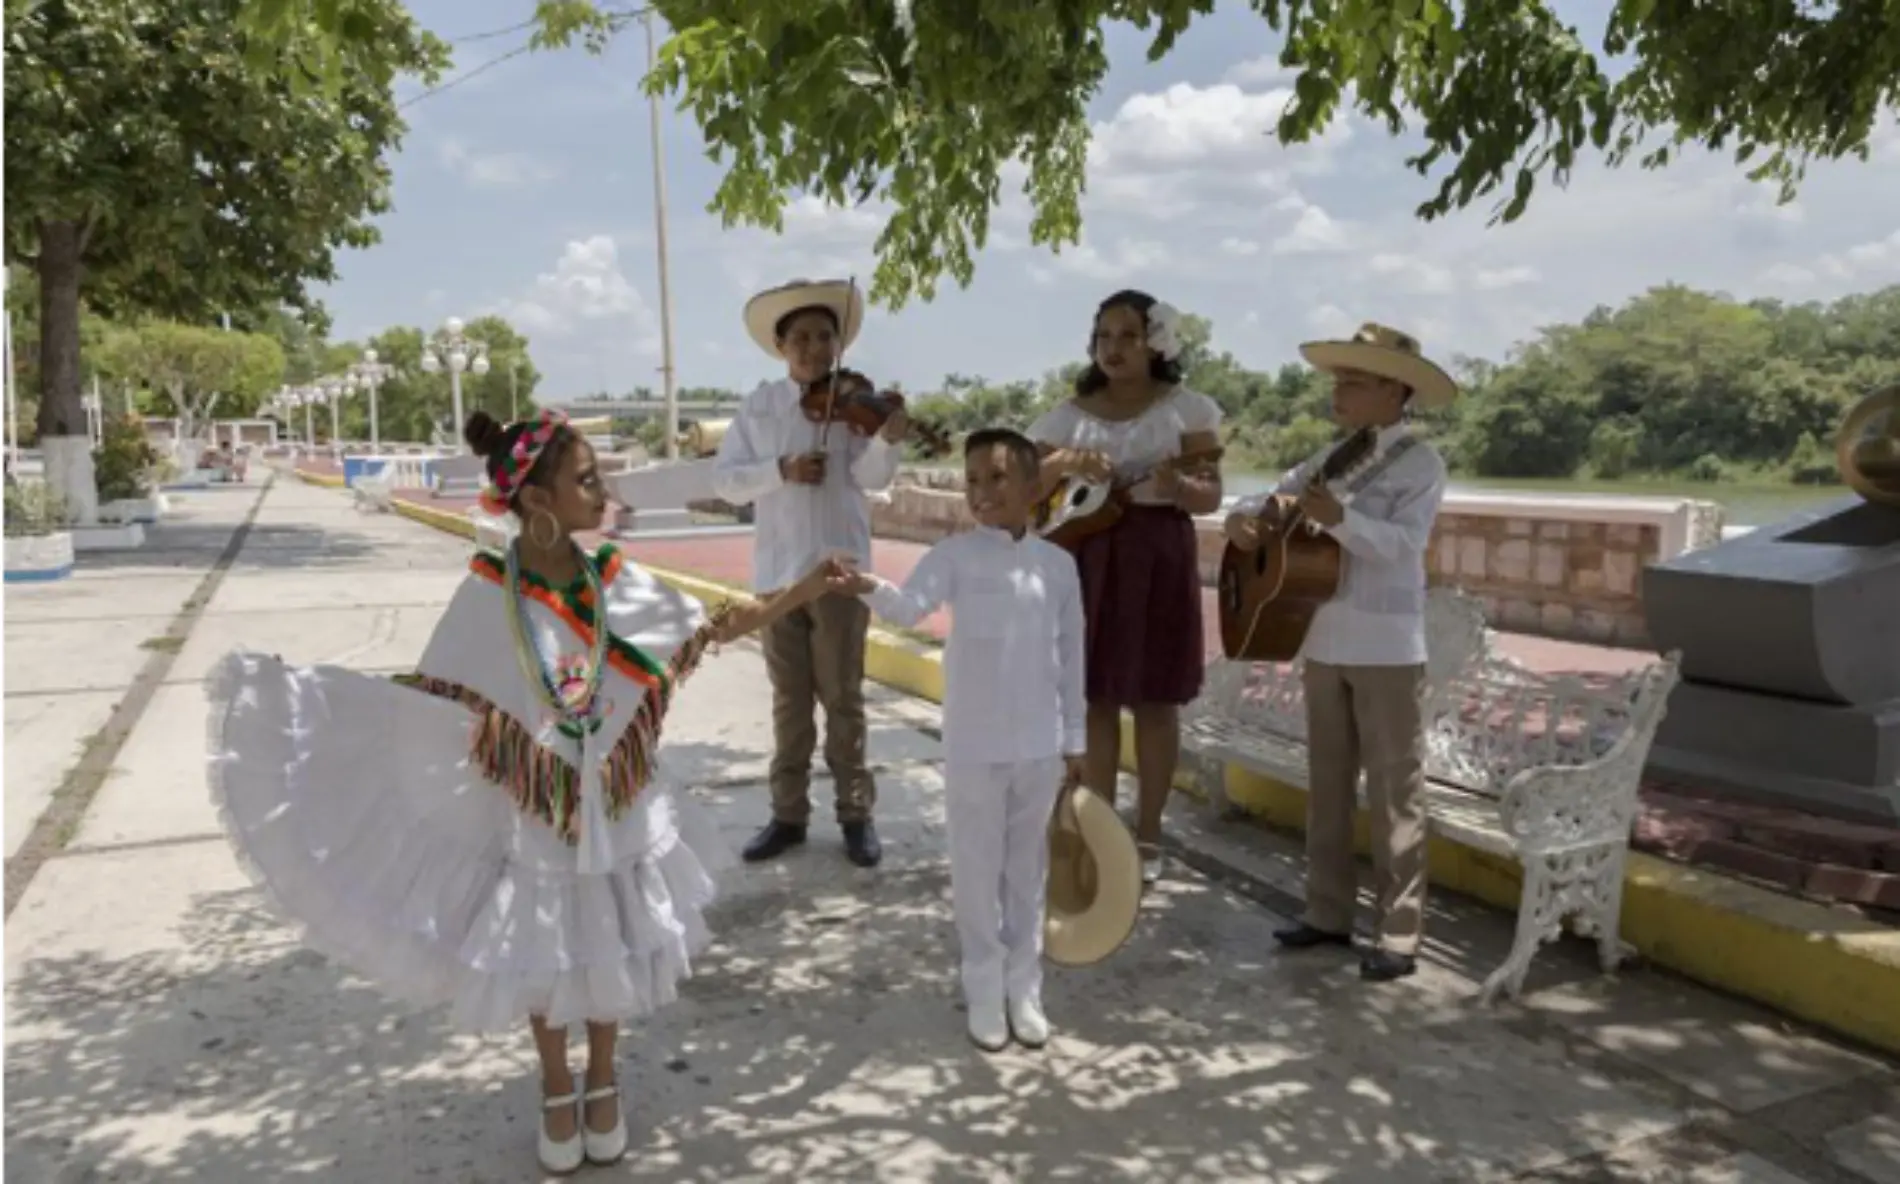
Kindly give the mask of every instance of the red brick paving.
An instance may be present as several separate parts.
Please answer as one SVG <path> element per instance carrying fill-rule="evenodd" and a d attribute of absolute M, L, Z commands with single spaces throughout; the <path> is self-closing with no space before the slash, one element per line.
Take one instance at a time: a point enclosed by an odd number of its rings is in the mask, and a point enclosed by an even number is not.
<path fill-rule="evenodd" d="M 1727 801 L 1708 789 L 1658 781 L 1645 784 L 1632 844 L 1636 849 L 1679 862 L 1723 870 L 1793 894 L 1853 906 L 1871 918 L 1900 925 L 1900 828 L 1846 823 L 1789 810 Z M 748 533 L 691 538 L 633 538 L 621 544 L 638 562 L 685 572 L 737 587 L 750 587 L 752 537 Z M 1627 673 L 1655 660 L 1654 654 L 1498 632 L 1493 640 L 1500 652 L 1539 672 L 1607 676 Z M 927 546 L 902 540 L 878 539 L 873 543 L 872 568 L 884 578 L 901 583 Z M 463 513 L 474 497 L 433 497 L 423 490 L 399 490 L 397 495 L 422 506 Z M 1211 589 L 1204 591 L 1203 615 L 1208 655 L 1219 655 L 1218 620 Z M 919 631 L 940 640 L 947 634 L 948 618 L 941 611 L 924 622 Z M 335 475 L 341 466 L 325 461 L 301 464 L 300 468 Z"/>

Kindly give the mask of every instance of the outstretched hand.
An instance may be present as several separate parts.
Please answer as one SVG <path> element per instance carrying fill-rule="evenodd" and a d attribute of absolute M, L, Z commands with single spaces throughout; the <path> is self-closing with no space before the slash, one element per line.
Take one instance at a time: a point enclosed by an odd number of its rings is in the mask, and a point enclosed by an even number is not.
<path fill-rule="evenodd" d="M 824 585 L 827 591 L 850 596 L 862 596 L 873 590 L 877 584 L 872 577 L 858 569 L 854 561 L 844 558 L 832 557 L 819 566 L 823 572 Z"/>

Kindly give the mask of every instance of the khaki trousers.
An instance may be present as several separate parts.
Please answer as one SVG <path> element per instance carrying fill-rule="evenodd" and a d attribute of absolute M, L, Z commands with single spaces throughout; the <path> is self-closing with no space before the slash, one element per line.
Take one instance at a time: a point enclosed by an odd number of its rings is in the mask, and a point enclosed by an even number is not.
<path fill-rule="evenodd" d="M 811 764 L 817 742 L 815 708 L 822 703 L 826 718 L 824 755 L 835 784 L 837 820 L 842 823 L 870 820 L 875 801 L 875 785 L 866 763 L 866 720 L 862 688 L 870 608 L 858 597 L 826 595 L 780 618 L 763 631 L 762 642 L 772 690 L 775 750 L 769 773 L 774 819 L 785 824 L 808 825 L 811 809 L 809 792 Z"/>
<path fill-rule="evenodd" d="M 1423 755 L 1424 741 L 1419 695 L 1424 681 L 1425 666 L 1340 666 L 1308 661 L 1303 667 L 1309 742 L 1309 788 L 1307 826 L 1308 875 L 1306 924 L 1331 932 L 1351 931 L 1356 894 L 1353 842 L 1358 779 L 1362 769 L 1366 778 L 1377 911 L 1376 946 L 1394 954 L 1415 956 L 1422 934 L 1426 884 L 1426 840 Z"/>

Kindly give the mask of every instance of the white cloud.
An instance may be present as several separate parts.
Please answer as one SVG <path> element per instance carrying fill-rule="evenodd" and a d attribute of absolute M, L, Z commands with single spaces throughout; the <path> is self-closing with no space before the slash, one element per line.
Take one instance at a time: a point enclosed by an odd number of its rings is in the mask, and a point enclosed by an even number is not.
<path fill-rule="evenodd" d="M 888 219 L 888 207 L 877 201 L 858 207 L 838 207 L 812 195 L 802 195 L 788 203 L 783 214 L 784 234 L 776 235 L 754 228 L 725 230 L 710 222 L 704 226 L 708 236 L 699 245 L 716 252 L 735 292 L 748 295 L 795 279 L 840 278 L 857 277 L 861 285 L 868 287 L 875 267 L 874 243 Z"/>
<path fill-rule="evenodd" d="M 1764 268 L 1761 279 L 1777 287 L 1804 287 L 1827 282 L 1852 284 L 1860 288 L 1900 281 L 1900 229 L 1883 237 L 1851 245 L 1845 249 L 1820 255 L 1808 265 L 1780 262 Z"/>
<path fill-rule="evenodd" d="M 1119 240 L 1105 253 L 1087 241 L 1064 249 L 1055 256 L 1051 266 L 1031 265 L 1030 274 L 1041 283 L 1052 283 L 1058 271 L 1106 283 L 1122 283 L 1153 273 L 1168 264 L 1170 254 L 1165 246 L 1157 242 L 1123 238 Z"/>
<path fill-rule="evenodd" d="M 1357 330 L 1361 322 L 1336 305 L 1328 303 L 1318 306 L 1309 313 L 1306 319 L 1307 326 L 1316 335 L 1323 338 L 1346 338 Z"/>
<path fill-rule="evenodd" d="M 1173 219 L 1189 209 L 1259 201 L 1261 193 L 1287 193 L 1291 174 L 1323 174 L 1333 169 L 1333 155 L 1353 137 L 1351 123 L 1341 120 L 1304 145 L 1282 145 L 1274 133 L 1276 122 L 1292 96 L 1285 88 L 1251 91 L 1227 82 L 1204 87 L 1179 82 L 1163 91 L 1131 95 L 1109 119 L 1092 124 L 1088 180 L 1089 209 L 1142 215 L 1159 220 Z"/>
<path fill-rule="evenodd" d="M 1277 54 L 1269 54 L 1240 62 L 1230 68 L 1222 75 L 1222 81 L 1243 86 L 1278 87 L 1290 84 L 1297 74 L 1296 70 L 1280 65 Z"/>
<path fill-rule="evenodd" d="M 442 164 L 472 186 L 488 189 L 516 189 L 533 187 L 554 179 L 556 171 L 528 154 L 505 152 L 485 153 L 471 149 L 462 139 L 451 137 L 442 141 L 437 155 Z"/>
<path fill-rule="evenodd" d="M 1483 291 L 1495 291 L 1537 283 L 1541 278 L 1536 268 L 1524 264 L 1497 268 L 1478 268 L 1474 275 L 1474 286 Z"/>
<path fill-rule="evenodd" d="M 1223 252 L 1236 257 L 1249 257 L 1257 254 L 1261 248 L 1259 243 L 1250 239 L 1229 236 L 1222 239 L 1220 245 Z"/>
<path fill-rule="evenodd" d="M 1456 277 L 1449 269 L 1415 256 L 1389 253 L 1373 255 L 1368 265 L 1373 274 L 1382 278 L 1391 290 L 1413 295 L 1439 295 L 1451 293 L 1457 289 Z"/>
<path fill-rule="evenodd" d="M 1345 250 L 1349 244 L 1346 230 L 1318 206 L 1301 202 L 1298 206 L 1300 212 L 1292 227 L 1273 241 L 1272 252 L 1277 255 L 1291 255 L 1329 253 Z"/>
<path fill-rule="evenodd" d="M 611 235 L 601 234 L 567 243 L 553 270 L 539 274 L 520 298 L 504 301 L 497 311 L 523 331 L 538 338 L 585 338 L 642 354 L 658 353 L 657 318 L 644 297 L 621 269 L 617 248 Z"/>

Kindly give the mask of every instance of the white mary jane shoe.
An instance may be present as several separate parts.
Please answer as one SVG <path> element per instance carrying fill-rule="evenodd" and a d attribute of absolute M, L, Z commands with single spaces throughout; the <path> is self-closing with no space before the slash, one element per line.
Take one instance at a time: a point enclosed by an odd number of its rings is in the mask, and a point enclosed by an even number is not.
<path fill-rule="evenodd" d="M 628 1133 L 619 1101 L 618 1082 L 588 1091 L 582 1095 L 581 1126 L 585 1157 L 590 1163 L 603 1166 L 618 1162 L 625 1155 L 628 1144 Z M 614 1126 L 606 1132 L 596 1132 L 586 1125 L 586 1103 L 607 1098 L 615 1099 Z"/>
<path fill-rule="evenodd" d="M 542 1105 L 543 1112 L 553 1112 L 566 1108 L 574 1110 L 576 1126 L 575 1134 L 565 1141 L 556 1141 L 547 1133 L 545 1119 L 539 1126 L 538 1157 L 541 1168 L 550 1175 L 568 1175 L 578 1171 L 585 1159 L 584 1138 L 584 1116 L 578 1108 L 579 1094 L 572 1092 L 563 1095 L 545 1098 Z"/>

